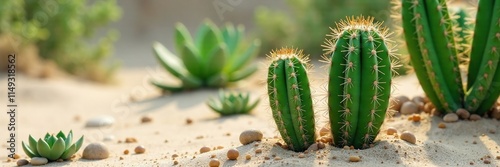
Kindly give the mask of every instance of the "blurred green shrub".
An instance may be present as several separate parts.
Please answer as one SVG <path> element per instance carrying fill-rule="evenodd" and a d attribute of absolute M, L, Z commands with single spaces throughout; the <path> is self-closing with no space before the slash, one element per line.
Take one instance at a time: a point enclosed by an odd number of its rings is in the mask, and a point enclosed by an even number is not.
<path fill-rule="evenodd" d="M 60 68 L 69 73 L 95 81 L 108 81 L 110 77 L 117 65 L 116 63 L 110 66 L 102 64 L 112 50 L 112 44 L 118 38 L 118 31 L 111 31 L 100 37 L 98 44 L 90 45 L 87 40 L 91 40 L 97 28 L 107 25 L 110 21 L 115 21 L 121 17 L 121 10 L 117 5 L 115 0 L 100 0 L 90 4 L 85 0 L 5 0 L 0 2 L 0 35 L 6 35 L 15 37 L 19 42 L 20 49 L 24 45 L 33 44 L 38 47 L 40 57 L 45 59 L 54 61 Z"/>
<path fill-rule="evenodd" d="M 390 0 L 285 0 L 290 8 L 291 13 L 286 13 L 282 11 L 277 11 L 263 7 L 257 9 L 255 16 L 259 37 L 262 41 L 262 53 L 267 53 L 274 48 L 280 48 L 284 46 L 292 46 L 304 48 L 305 53 L 309 53 L 313 57 L 319 58 L 323 53 L 321 45 L 322 45 L 326 36 L 330 31 L 329 27 L 334 27 L 335 23 L 347 16 L 358 15 L 373 16 L 378 21 L 385 21 L 390 17 L 390 13 L 389 9 L 390 5 Z"/>

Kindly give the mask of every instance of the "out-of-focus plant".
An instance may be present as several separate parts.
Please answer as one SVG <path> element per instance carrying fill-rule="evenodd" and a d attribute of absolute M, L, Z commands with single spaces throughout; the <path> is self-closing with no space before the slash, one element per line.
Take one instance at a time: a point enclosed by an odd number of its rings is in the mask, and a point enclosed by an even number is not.
<path fill-rule="evenodd" d="M 256 39 L 247 45 L 244 40 L 244 27 L 240 26 L 236 27 L 229 24 L 220 29 L 210 21 L 206 20 L 200 27 L 194 39 L 183 24 L 177 24 L 175 32 L 175 44 L 177 52 L 177 56 L 172 53 L 160 43 L 156 42 L 153 45 L 154 54 L 162 66 L 171 74 L 181 81 L 181 85 L 169 85 L 156 81 L 152 81 L 152 84 L 166 91 L 174 92 L 205 87 L 223 87 L 229 84 L 243 79 L 254 73 L 257 69 L 255 65 L 251 65 L 251 62 L 255 57 L 260 47 L 260 41 Z"/>
<path fill-rule="evenodd" d="M 0 35 L 6 35 L 15 38 L 19 49 L 24 45 L 35 44 L 38 48 L 40 56 L 45 59 L 54 61 L 60 68 L 69 73 L 92 80 L 101 81 L 107 81 L 117 65 L 107 66 L 102 64 L 109 54 L 112 48 L 112 44 L 118 36 L 117 31 L 110 31 L 94 46 L 88 44 L 87 40 L 92 38 L 97 28 L 104 26 L 112 21 L 116 21 L 120 16 L 121 12 L 115 0 L 101 0 L 89 5 L 87 1 L 61 0 L 47 0 L 43 1 L 33 0 L 26 0 L 12 1 L 9 0 L 5 1 L 0 1 Z"/>
<path fill-rule="evenodd" d="M 283 46 L 290 45 L 303 48 L 305 52 L 309 53 L 314 57 L 319 58 L 322 53 L 322 49 L 323 40 L 330 31 L 329 27 L 335 27 L 335 23 L 348 16 L 353 15 L 361 15 L 372 16 L 378 19 L 377 21 L 384 21 L 389 18 L 390 14 L 388 10 L 390 6 L 390 1 L 384 0 L 286 0 L 291 10 L 290 15 L 282 11 L 274 11 L 270 9 L 262 7 L 257 10 L 255 15 L 256 23 L 258 26 L 258 32 L 263 44 L 262 52 L 268 52 L 274 48 L 279 48 Z"/>
<path fill-rule="evenodd" d="M 239 114 L 248 114 L 251 110 L 255 108 L 259 102 L 259 100 L 258 99 L 252 102 L 250 99 L 249 93 L 235 92 L 226 92 L 222 90 L 220 90 L 217 98 L 210 98 L 206 103 L 212 110 L 218 113 L 223 116 Z"/>

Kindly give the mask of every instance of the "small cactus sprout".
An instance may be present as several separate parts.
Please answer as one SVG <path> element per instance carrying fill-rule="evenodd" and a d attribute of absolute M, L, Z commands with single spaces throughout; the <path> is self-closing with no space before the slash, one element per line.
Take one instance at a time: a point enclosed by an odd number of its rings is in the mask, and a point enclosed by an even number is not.
<path fill-rule="evenodd" d="M 340 22 L 330 35 L 331 38 L 326 40 L 324 47 L 326 51 L 325 57 L 326 61 L 330 63 L 328 87 L 328 102 L 330 123 L 331 129 L 334 139 L 334 145 L 338 147 L 351 146 L 357 149 L 361 149 L 368 148 L 373 142 L 379 132 L 388 108 L 391 89 L 392 67 L 391 59 L 392 53 L 389 38 L 388 29 L 381 27 L 381 23 L 373 23 L 373 17 L 366 17 L 352 17 Z"/>
<path fill-rule="evenodd" d="M 300 50 L 295 49 L 283 48 L 271 52 L 268 56 L 271 61 L 269 68 L 267 81 L 268 87 L 268 94 L 273 117 L 277 125 L 279 131 L 283 139 L 290 149 L 297 152 L 304 151 L 315 142 L 315 122 L 309 82 L 307 74 L 307 60 Z"/>
<path fill-rule="evenodd" d="M 211 109 L 223 116 L 239 114 L 247 114 L 253 109 L 256 107 L 259 101 L 258 98 L 256 101 L 252 102 L 251 103 L 249 93 L 234 92 L 230 92 L 228 93 L 223 91 L 223 90 L 219 90 L 218 98 L 210 98 L 206 103 Z"/>
<path fill-rule="evenodd" d="M 464 25 L 462 18 L 467 16 L 465 11 L 448 12 L 447 0 L 403 0 L 401 6 L 402 24 L 411 62 L 424 91 L 439 111 L 454 112 L 461 108 L 465 108 L 472 114 L 482 115 L 489 111 L 500 94 L 500 68 L 497 68 L 500 56 L 497 50 L 500 46 L 500 28 L 499 24 L 500 16 L 500 1 L 490 0 L 483 0 L 479 1 L 478 9 L 472 40 L 464 37 L 464 32 L 458 30 L 473 29 Z M 466 87 L 464 87 L 458 62 L 467 62 L 459 59 L 463 57 L 469 57 L 469 62 Z M 455 22 L 452 18 L 458 18 Z M 470 52 L 466 49 L 462 48 L 470 48 Z M 457 17 L 451 15 L 456 13 Z"/>
<path fill-rule="evenodd" d="M 175 44 L 178 56 L 173 54 L 161 44 L 156 41 L 153 45 L 154 54 L 163 67 L 171 74 L 182 82 L 180 85 L 169 85 L 152 80 L 152 84 L 166 91 L 174 92 L 205 87 L 223 87 L 229 84 L 243 79 L 254 73 L 258 69 L 253 65 L 249 65 L 257 54 L 260 46 L 260 40 L 255 40 L 248 45 L 244 44 L 244 26 L 235 27 L 229 24 L 221 30 L 210 21 L 205 21 L 198 30 L 196 35 L 196 39 L 192 39 L 191 35 L 185 26 L 180 23 L 176 25 L 175 36 Z"/>
<path fill-rule="evenodd" d="M 47 133 L 43 139 L 35 140 L 30 134 L 28 144 L 22 142 L 22 146 L 24 151 L 29 158 L 38 157 L 44 157 L 51 161 L 55 161 L 59 159 L 66 160 L 70 159 L 72 155 L 76 153 L 79 150 L 83 143 L 83 136 L 75 143 L 71 143 L 73 139 L 73 134 L 71 130 L 67 136 L 61 131 L 55 136 Z"/>

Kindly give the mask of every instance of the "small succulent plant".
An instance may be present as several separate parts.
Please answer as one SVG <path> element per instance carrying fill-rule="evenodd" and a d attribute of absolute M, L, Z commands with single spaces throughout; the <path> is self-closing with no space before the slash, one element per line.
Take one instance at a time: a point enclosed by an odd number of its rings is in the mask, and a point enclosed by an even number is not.
<path fill-rule="evenodd" d="M 348 17 L 347 20 L 340 22 L 330 35 L 331 39 L 327 39 L 324 46 L 326 51 L 325 58 L 330 67 L 328 86 L 328 102 L 330 123 L 331 129 L 334 139 L 333 144 L 338 147 L 351 146 L 357 149 L 361 149 L 368 148 L 378 134 L 385 117 L 388 108 L 391 89 L 392 73 L 393 67 L 391 59 L 392 54 L 388 30 L 385 28 L 381 27 L 381 23 L 374 23 L 373 17 Z"/>
<path fill-rule="evenodd" d="M 500 68 L 498 68 L 500 56 L 498 49 L 500 48 L 500 27 L 498 23 L 500 16 L 500 1 L 494 0 L 479 0 L 475 23 L 474 32 L 470 32 L 472 39 L 462 39 L 461 45 L 458 39 L 462 38 L 459 30 L 468 28 L 459 27 L 461 23 L 453 21 L 453 17 L 447 6 L 447 0 L 404 0 L 400 3 L 401 7 L 402 24 L 411 62 L 421 85 L 427 96 L 436 107 L 438 111 L 444 111 L 448 113 L 455 112 L 463 108 L 474 114 L 483 115 L 492 108 L 500 94 Z M 459 63 L 464 61 L 460 60 L 460 50 L 462 44 L 471 49 L 464 50 L 465 57 L 470 57 L 467 72 L 466 87 L 462 79 Z M 466 13 L 456 13 L 461 17 Z"/>
<path fill-rule="evenodd" d="M 55 136 L 47 133 L 43 139 L 40 138 L 38 141 L 30 135 L 28 145 L 26 143 L 22 142 L 23 149 L 27 156 L 32 157 L 30 158 L 37 157 L 44 157 L 51 161 L 54 161 L 59 159 L 66 160 L 68 159 L 79 150 L 83 143 L 83 136 L 75 143 L 71 143 L 73 139 L 73 134 L 71 130 L 67 136 L 61 131 Z"/>
<path fill-rule="evenodd" d="M 213 110 L 223 116 L 239 114 L 246 114 L 256 107 L 259 102 L 259 100 L 257 100 L 253 102 L 250 101 L 250 98 L 249 93 L 233 92 L 224 92 L 223 90 L 219 90 L 218 98 L 210 98 L 207 102 L 206 104 Z"/>
<path fill-rule="evenodd" d="M 273 117 L 280 133 L 288 148 L 294 151 L 304 151 L 315 142 L 315 121 L 310 86 L 307 73 L 307 59 L 301 52 L 295 49 L 284 48 L 274 51 L 268 56 L 271 61 L 268 70 L 268 74 L 267 81 L 269 101 Z"/>
<path fill-rule="evenodd" d="M 179 23 L 176 27 L 175 34 L 175 45 L 178 56 L 173 54 L 161 44 L 156 41 L 153 45 L 154 54 L 161 64 L 168 72 L 181 81 L 181 85 L 169 85 L 156 81 L 152 81 L 152 84 L 166 91 L 174 92 L 205 87 L 223 87 L 231 83 L 245 78 L 254 73 L 258 69 L 253 65 L 249 65 L 258 52 L 260 45 L 260 40 L 255 40 L 249 45 L 245 45 L 243 40 L 244 36 L 244 26 L 235 27 L 228 24 L 221 30 L 209 21 L 205 21 L 203 25 L 199 28 L 194 41 L 185 26 Z"/>

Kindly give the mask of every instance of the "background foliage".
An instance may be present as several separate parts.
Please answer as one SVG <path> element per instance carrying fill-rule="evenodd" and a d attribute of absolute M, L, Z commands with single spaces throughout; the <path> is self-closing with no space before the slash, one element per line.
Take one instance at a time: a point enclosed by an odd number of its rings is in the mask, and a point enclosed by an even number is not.
<path fill-rule="evenodd" d="M 54 61 L 60 68 L 69 73 L 89 79 L 99 81 L 107 81 L 117 65 L 105 66 L 103 63 L 112 50 L 112 45 L 119 35 L 116 31 L 111 31 L 99 38 L 99 43 L 90 46 L 88 40 L 92 39 L 96 29 L 120 18 L 121 12 L 117 5 L 115 0 L 103 0 L 90 4 L 86 1 L 76 0 L 46 0 L 42 1 L 34 0 L 6 0 L 0 2 L 0 35 L 6 35 L 14 37 L 19 43 L 20 49 L 25 45 L 33 44 L 37 46 L 39 51 L 39 56 L 45 59 Z"/>
<path fill-rule="evenodd" d="M 375 17 L 376 21 L 386 21 L 390 16 L 390 0 L 285 0 L 290 8 L 291 13 L 286 13 L 282 11 L 277 11 L 264 7 L 257 9 L 255 16 L 259 37 L 263 43 L 261 53 L 267 53 L 274 48 L 280 48 L 283 46 L 292 46 L 304 49 L 305 53 L 309 54 L 314 58 L 318 58 L 323 53 L 321 45 L 322 45 L 326 36 L 330 31 L 329 27 L 334 27 L 336 22 L 348 16 L 357 16 L 361 14 Z"/>

